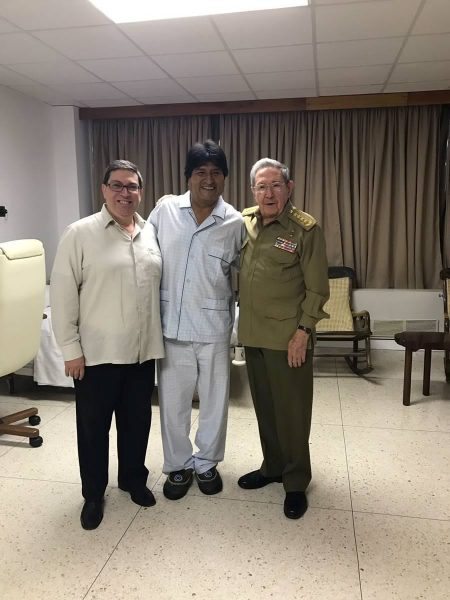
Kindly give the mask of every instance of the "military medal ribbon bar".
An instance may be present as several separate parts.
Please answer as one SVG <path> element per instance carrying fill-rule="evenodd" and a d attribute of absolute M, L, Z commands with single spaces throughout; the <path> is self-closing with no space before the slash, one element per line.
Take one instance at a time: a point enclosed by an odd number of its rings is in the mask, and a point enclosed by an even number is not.
<path fill-rule="evenodd" d="M 290 240 L 287 240 L 281 237 L 278 237 L 275 242 L 274 247 L 281 249 L 290 253 L 295 253 L 298 245 L 297 243 Z"/>

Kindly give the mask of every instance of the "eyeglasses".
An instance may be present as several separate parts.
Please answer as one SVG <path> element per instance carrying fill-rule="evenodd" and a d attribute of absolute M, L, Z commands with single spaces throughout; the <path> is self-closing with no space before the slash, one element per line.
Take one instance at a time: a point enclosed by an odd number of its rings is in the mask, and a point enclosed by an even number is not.
<path fill-rule="evenodd" d="M 137 193 L 141 188 L 138 184 L 132 183 L 133 184 L 123 185 L 122 183 L 118 182 L 114 182 L 110 183 L 105 184 L 114 192 L 120 193 L 124 190 L 122 189 L 126 189 L 128 193 L 132 194 L 133 193 Z"/>
<path fill-rule="evenodd" d="M 268 192 L 270 190 L 272 190 L 274 194 L 279 193 L 282 189 L 285 184 L 285 182 L 274 182 L 270 184 L 258 184 L 254 186 L 253 187 L 254 192 L 257 194 L 264 194 Z"/>

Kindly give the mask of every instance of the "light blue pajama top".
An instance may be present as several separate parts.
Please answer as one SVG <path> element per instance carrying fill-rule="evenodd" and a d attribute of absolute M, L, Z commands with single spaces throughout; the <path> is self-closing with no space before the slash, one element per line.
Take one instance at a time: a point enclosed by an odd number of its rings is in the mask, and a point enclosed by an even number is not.
<path fill-rule="evenodd" d="M 234 300 L 231 282 L 231 266 L 238 266 L 238 259 L 245 233 L 242 216 L 237 210 L 220 197 L 210 216 L 198 226 L 190 201 L 190 192 L 177 196 L 164 196 L 151 213 L 148 219 L 155 228 L 162 255 L 163 265 L 160 295 L 163 337 L 174 340 L 209 343 L 229 341 L 234 317 Z"/>

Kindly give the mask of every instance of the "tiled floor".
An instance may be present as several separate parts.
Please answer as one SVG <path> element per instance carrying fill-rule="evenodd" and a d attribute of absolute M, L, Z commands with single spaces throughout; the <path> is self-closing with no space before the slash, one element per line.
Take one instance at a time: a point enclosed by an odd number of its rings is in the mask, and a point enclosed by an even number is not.
<path fill-rule="evenodd" d="M 44 445 L 36 450 L 17 438 L 0 437 L 0 598 L 36 600 L 90 599 L 223 600 L 281 599 L 286 600 L 447 600 L 450 596 L 450 386 L 444 382 L 442 355 L 433 356 L 431 396 L 424 399 L 421 390 L 423 355 L 414 356 L 411 407 L 402 406 L 403 353 L 399 351 L 374 351 L 375 370 L 366 379 L 353 376 L 342 360 L 322 359 L 316 361 L 315 398 L 311 444 L 314 478 L 308 492 L 310 507 L 303 520 L 291 521 L 282 514 L 283 490 L 278 483 L 257 491 L 242 491 L 235 482 L 242 473 L 258 467 L 262 456 L 244 369 L 233 367 L 226 458 L 220 469 L 224 480 L 224 492 L 214 497 L 203 496 L 194 483 L 186 498 L 174 503 L 162 497 L 162 458 L 158 409 L 156 405 L 147 462 L 151 472 L 149 483 L 157 496 L 157 506 L 147 509 L 137 507 L 116 485 L 117 465 L 112 432 L 110 478 L 104 520 L 98 530 L 87 532 L 80 527 L 79 515 L 82 504 L 77 463 L 73 393 L 49 388 L 35 389 L 23 378 L 15 397 L 8 396 L 5 383 L 0 382 L 0 414 L 34 404 L 39 407 Z M 193 408 L 194 427 L 198 411 Z"/>

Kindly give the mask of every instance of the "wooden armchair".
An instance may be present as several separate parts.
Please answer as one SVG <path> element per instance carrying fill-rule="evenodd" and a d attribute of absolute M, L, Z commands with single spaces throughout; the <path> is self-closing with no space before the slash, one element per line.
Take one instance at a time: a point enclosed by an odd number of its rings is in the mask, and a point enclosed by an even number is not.
<path fill-rule="evenodd" d="M 351 296 L 352 286 L 355 281 L 355 273 L 353 269 L 344 266 L 340 267 L 332 266 L 328 270 L 330 289 L 330 297 L 323 309 L 331 316 L 319 322 L 316 327 L 317 342 L 338 342 L 335 351 L 331 350 L 316 353 L 316 357 L 343 357 L 352 371 L 358 375 L 368 374 L 372 369 L 370 339 L 372 334 L 370 326 L 370 316 L 368 311 L 354 312 L 351 306 Z M 363 342 L 363 347 L 358 346 Z"/>
<path fill-rule="evenodd" d="M 32 360 L 38 351 L 43 313 L 45 289 L 45 269 L 44 250 L 41 242 L 37 240 L 18 240 L 0 243 L 0 377 L 7 377 L 10 392 L 14 393 L 14 373 Z M 29 438 L 30 446 L 37 447 L 43 443 L 37 428 L 15 423 L 28 419 L 29 425 L 37 425 L 40 421 L 37 408 L 30 408 L 5 416 L 0 416 L 0 434 L 16 435 Z"/>

